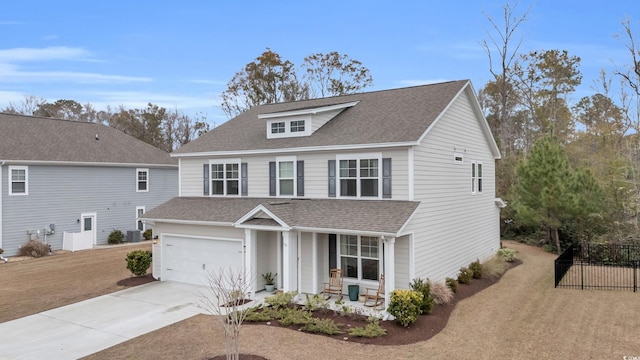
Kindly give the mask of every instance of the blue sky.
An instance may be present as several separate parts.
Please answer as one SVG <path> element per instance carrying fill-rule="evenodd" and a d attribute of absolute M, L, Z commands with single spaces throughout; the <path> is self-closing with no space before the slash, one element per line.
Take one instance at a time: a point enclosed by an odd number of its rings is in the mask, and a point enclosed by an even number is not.
<path fill-rule="evenodd" d="M 0 109 L 10 102 L 21 102 L 26 95 L 34 95 L 48 100 L 73 99 L 83 104 L 88 102 L 99 108 L 106 106 L 144 107 L 150 102 L 191 115 L 201 112 L 211 124 L 227 120 L 218 106 L 218 97 L 235 73 L 258 56 L 268 47 L 299 66 L 309 53 L 337 51 L 359 60 L 369 68 L 374 79 L 373 91 L 447 80 L 471 79 L 477 91 L 490 79 L 487 56 L 480 44 L 490 27 L 486 13 L 501 23 L 503 1 L 338 1 L 100 1 L 22 1 L 4 2 L 0 14 Z M 631 63 L 625 45 L 626 38 L 615 38 L 623 32 L 620 22 L 628 16 L 636 33 L 640 31 L 640 3 L 636 1 L 540 0 L 532 2 L 522 0 L 517 9 L 522 12 L 532 4 L 529 20 L 520 27 L 517 37 L 523 40 L 521 51 L 563 49 L 582 58 L 583 83 L 573 99 L 592 93 L 593 82 L 603 67 L 611 74 L 615 65 Z"/>

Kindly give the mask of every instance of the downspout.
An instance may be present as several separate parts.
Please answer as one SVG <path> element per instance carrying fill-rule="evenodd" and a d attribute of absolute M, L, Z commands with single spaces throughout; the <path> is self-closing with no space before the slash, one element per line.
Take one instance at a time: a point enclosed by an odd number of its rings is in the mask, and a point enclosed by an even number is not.
<path fill-rule="evenodd" d="M 3 231 L 2 228 L 3 218 L 2 211 L 3 205 L 2 200 L 2 196 L 4 188 L 2 178 L 3 180 L 3 166 L 5 165 L 5 161 L 4 160 L 0 160 L 0 249 L 2 246 L 2 235 Z M 0 260 L 4 261 L 5 263 L 9 260 L 0 254 Z"/>

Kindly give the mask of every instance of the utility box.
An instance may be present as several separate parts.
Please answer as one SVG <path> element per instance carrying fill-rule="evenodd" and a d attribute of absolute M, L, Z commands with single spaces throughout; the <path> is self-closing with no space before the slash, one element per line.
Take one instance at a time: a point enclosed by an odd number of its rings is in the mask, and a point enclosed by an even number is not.
<path fill-rule="evenodd" d="M 138 230 L 129 230 L 128 232 L 127 230 L 126 241 L 126 242 L 131 243 L 133 243 L 140 242 L 141 234 L 142 233 Z"/>

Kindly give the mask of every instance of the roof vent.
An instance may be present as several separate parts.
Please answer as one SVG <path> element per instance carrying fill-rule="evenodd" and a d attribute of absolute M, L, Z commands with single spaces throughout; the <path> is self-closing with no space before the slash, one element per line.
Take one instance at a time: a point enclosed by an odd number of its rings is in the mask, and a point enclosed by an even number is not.
<path fill-rule="evenodd" d="M 97 140 L 99 140 L 99 134 L 96 133 L 95 138 Z"/>

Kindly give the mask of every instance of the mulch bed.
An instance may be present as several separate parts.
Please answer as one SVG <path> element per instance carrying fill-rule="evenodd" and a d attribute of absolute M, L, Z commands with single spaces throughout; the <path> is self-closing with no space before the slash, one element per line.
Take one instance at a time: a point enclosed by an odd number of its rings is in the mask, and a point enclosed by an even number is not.
<path fill-rule="evenodd" d="M 331 311 L 314 311 L 314 318 L 328 318 L 333 320 L 337 323 L 343 324 L 344 334 L 334 335 L 324 335 L 340 340 L 364 344 L 387 345 L 405 345 L 427 340 L 434 336 L 444 329 L 454 308 L 458 302 L 475 294 L 496 283 L 501 277 L 484 277 L 480 279 L 473 279 L 470 285 L 459 284 L 457 291 L 451 303 L 446 305 L 434 305 L 431 314 L 419 316 L 417 321 L 409 327 L 404 327 L 395 321 L 381 321 L 380 325 L 386 330 L 387 334 L 376 338 L 352 337 L 348 335 L 348 329 L 355 327 L 363 327 L 367 325 L 367 317 L 360 315 L 348 315 L 344 316 Z M 272 320 L 268 326 L 265 322 L 245 322 L 242 324 L 278 327 L 282 327 L 277 320 Z M 521 260 L 517 259 L 509 265 L 508 270 L 521 264 Z M 291 326 L 287 328 L 298 331 L 299 326 Z M 261 359 L 258 357 L 245 359 Z"/>
<path fill-rule="evenodd" d="M 157 280 L 153 278 L 152 274 L 145 274 L 147 275 L 139 276 L 133 276 L 126 278 L 123 279 L 117 282 L 117 285 L 127 287 L 131 287 L 145 284 L 151 282 L 156 281 Z"/>

